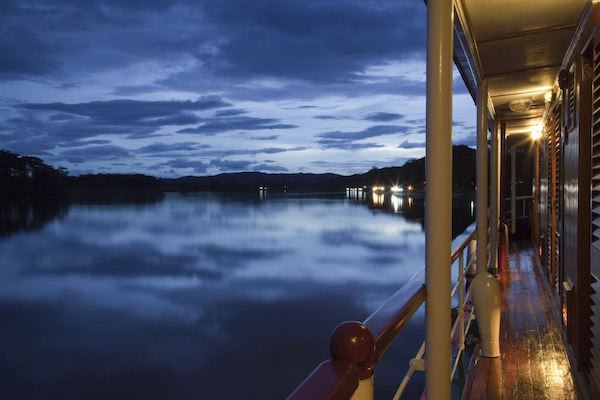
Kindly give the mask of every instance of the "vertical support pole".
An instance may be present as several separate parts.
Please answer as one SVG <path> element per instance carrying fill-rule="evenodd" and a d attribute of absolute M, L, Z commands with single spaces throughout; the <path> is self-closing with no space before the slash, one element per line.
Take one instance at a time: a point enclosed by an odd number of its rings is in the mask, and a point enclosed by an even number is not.
<path fill-rule="evenodd" d="M 499 163 L 500 167 L 500 208 L 499 206 L 500 212 L 499 216 L 501 224 L 505 221 L 506 217 L 506 209 L 507 211 L 506 202 L 506 164 L 506 122 L 501 120 L 500 125 L 500 159 Z"/>
<path fill-rule="evenodd" d="M 464 319 L 465 307 L 464 302 L 465 282 L 464 271 L 465 273 L 464 256 L 465 250 L 460 252 L 458 263 L 459 271 L 459 275 L 458 277 L 459 281 L 458 292 L 459 290 L 458 306 L 459 332 L 460 348 L 463 349 L 465 348 L 465 328 Z"/>
<path fill-rule="evenodd" d="M 516 185 L 516 147 L 513 145 L 511 148 L 511 233 L 514 235 L 516 232 L 516 198 L 517 194 Z"/>
<path fill-rule="evenodd" d="M 488 265 L 488 255 L 487 253 L 488 243 L 488 152 L 487 130 L 488 112 L 487 105 L 488 89 L 487 79 L 483 78 L 480 83 L 477 98 L 477 140 L 476 163 L 476 210 L 477 232 L 477 274 L 487 273 Z"/>
<path fill-rule="evenodd" d="M 539 231 L 540 219 L 539 215 L 540 211 L 540 203 L 541 199 L 540 190 L 541 185 L 540 182 L 540 144 L 538 139 L 534 143 L 534 177 L 533 200 L 533 216 L 529 218 L 533 218 L 532 224 L 533 228 L 532 233 L 534 239 L 533 241 L 539 253 L 540 239 L 540 235 Z"/>
<path fill-rule="evenodd" d="M 499 222 L 498 218 L 499 202 L 499 149 L 498 136 L 499 124 L 496 120 L 491 135 L 491 160 L 490 164 L 491 168 L 490 174 L 491 178 L 490 192 L 491 200 L 490 209 L 491 207 L 490 228 L 490 267 L 496 274 L 498 270 L 498 242 Z"/>
<path fill-rule="evenodd" d="M 481 338 L 482 356 L 487 357 L 500 357 L 499 337 L 501 304 L 499 283 L 496 278 L 488 272 L 488 195 L 489 191 L 488 180 L 487 120 L 488 116 L 487 104 L 488 98 L 488 81 L 484 78 L 480 81 L 477 99 L 477 152 L 476 175 L 477 182 L 476 189 L 477 211 L 477 273 L 470 286 L 473 294 L 473 298 L 477 316 L 478 326 Z"/>
<path fill-rule="evenodd" d="M 451 400 L 451 271 L 450 266 L 451 244 L 452 158 L 452 89 L 453 31 L 453 0 L 429 0 L 427 10 L 427 95 L 426 118 L 426 192 L 425 208 L 426 228 L 426 351 L 425 355 L 426 395 L 428 399 L 443 400 Z"/>

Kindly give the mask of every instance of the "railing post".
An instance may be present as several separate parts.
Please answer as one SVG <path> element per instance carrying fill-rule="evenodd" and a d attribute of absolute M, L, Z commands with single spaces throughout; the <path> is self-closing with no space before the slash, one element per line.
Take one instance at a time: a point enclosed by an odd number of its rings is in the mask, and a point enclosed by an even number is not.
<path fill-rule="evenodd" d="M 451 270 L 450 266 L 451 248 L 452 157 L 452 82 L 453 38 L 453 0 L 429 0 L 427 10 L 427 91 L 426 114 L 426 198 L 425 202 L 426 236 L 426 348 L 425 358 L 426 397 L 435 400 L 450 400 L 451 396 Z"/>
<path fill-rule="evenodd" d="M 374 337 L 367 327 L 363 323 L 355 321 L 345 322 L 337 326 L 332 334 L 330 341 L 330 353 L 333 361 L 342 362 L 349 362 L 360 367 L 361 371 L 359 378 L 358 387 L 351 398 L 351 400 L 373 400 L 374 396 L 374 383 L 375 341 Z"/>
<path fill-rule="evenodd" d="M 464 315 L 465 311 L 464 306 L 464 291 L 465 293 L 464 271 L 465 267 L 464 262 L 464 250 L 460 253 L 458 262 L 459 270 L 459 274 L 458 278 L 459 280 L 459 285 L 458 289 L 459 293 L 458 305 L 459 315 L 458 313 L 460 331 L 459 332 L 460 348 L 464 349 L 465 338 L 464 321 Z"/>
<path fill-rule="evenodd" d="M 372 373 L 369 377 L 359 380 L 359 386 L 354 394 L 351 398 L 351 400 L 374 400 L 374 378 Z"/>

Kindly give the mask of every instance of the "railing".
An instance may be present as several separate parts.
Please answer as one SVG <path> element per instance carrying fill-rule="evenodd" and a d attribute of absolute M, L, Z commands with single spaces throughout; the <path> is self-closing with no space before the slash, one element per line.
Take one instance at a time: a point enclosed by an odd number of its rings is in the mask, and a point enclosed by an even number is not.
<path fill-rule="evenodd" d="M 533 199 L 533 195 L 528 195 L 526 196 L 519 196 L 515 197 L 515 215 L 517 220 L 525 218 L 529 218 L 530 214 L 530 206 Z M 506 212 L 505 219 L 510 221 L 512 217 L 511 207 L 511 203 L 512 199 L 510 198 L 505 198 L 505 202 L 506 206 L 505 208 Z"/>
<path fill-rule="evenodd" d="M 361 323 L 356 321 L 344 322 L 336 327 L 330 338 L 330 348 L 331 358 L 321 363 L 289 397 L 290 400 L 348 399 L 369 400 L 373 398 L 373 377 L 375 366 L 398 335 L 425 301 L 426 291 L 424 280 L 424 269 L 422 269 L 386 301 L 384 305 Z M 464 349 L 465 337 L 473 318 L 473 307 L 469 306 L 470 295 L 465 284 L 469 271 L 474 264 L 475 223 L 454 241 L 460 243 L 451 256 L 449 267 L 457 263 L 458 268 L 458 277 L 451 292 L 452 299 L 458 292 L 458 313 L 453 323 L 451 338 L 455 351 L 452 371 L 450 379 L 454 377 Z M 408 369 L 393 398 L 400 399 L 415 372 L 424 370 L 425 343 L 423 342 L 413 359 L 409 361 Z"/>

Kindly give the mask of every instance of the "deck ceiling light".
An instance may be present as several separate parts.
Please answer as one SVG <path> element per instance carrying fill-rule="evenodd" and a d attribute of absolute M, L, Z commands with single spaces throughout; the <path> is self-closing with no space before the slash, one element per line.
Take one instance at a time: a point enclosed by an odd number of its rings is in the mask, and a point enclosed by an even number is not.
<path fill-rule="evenodd" d="M 533 102 L 531 98 L 524 98 L 526 99 L 522 99 L 514 100 L 509 102 L 509 106 L 510 110 L 516 113 L 522 113 L 528 111 L 531 107 Z"/>
<path fill-rule="evenodd" d="M 537 124 L 532 127 L 531 135 L 531 139 L 534 141 L 536 141 L 542 138 L 543 129 L 543 125 L 541 124 Z"/>

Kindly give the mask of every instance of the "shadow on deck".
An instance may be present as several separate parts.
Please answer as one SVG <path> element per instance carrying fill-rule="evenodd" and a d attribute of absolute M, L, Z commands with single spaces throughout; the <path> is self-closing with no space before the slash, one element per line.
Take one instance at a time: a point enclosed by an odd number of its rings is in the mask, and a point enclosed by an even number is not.
<path fill-rule="evenodd" d="M 463 393 L 464 400 L 484 399 L 576 399 L 577 397 L 566 351 L 561 338 L 560 328 L 552 310 L 552 302 L 549 285 L 537 261 L 533 248 L 526 241 L 513 243 L 510 256 L 510 267 L 499 274 L 503 298 L 501 326 L 501 347 L 502 357 L 494 359 L 474 356 L 467 377 Z"/>

